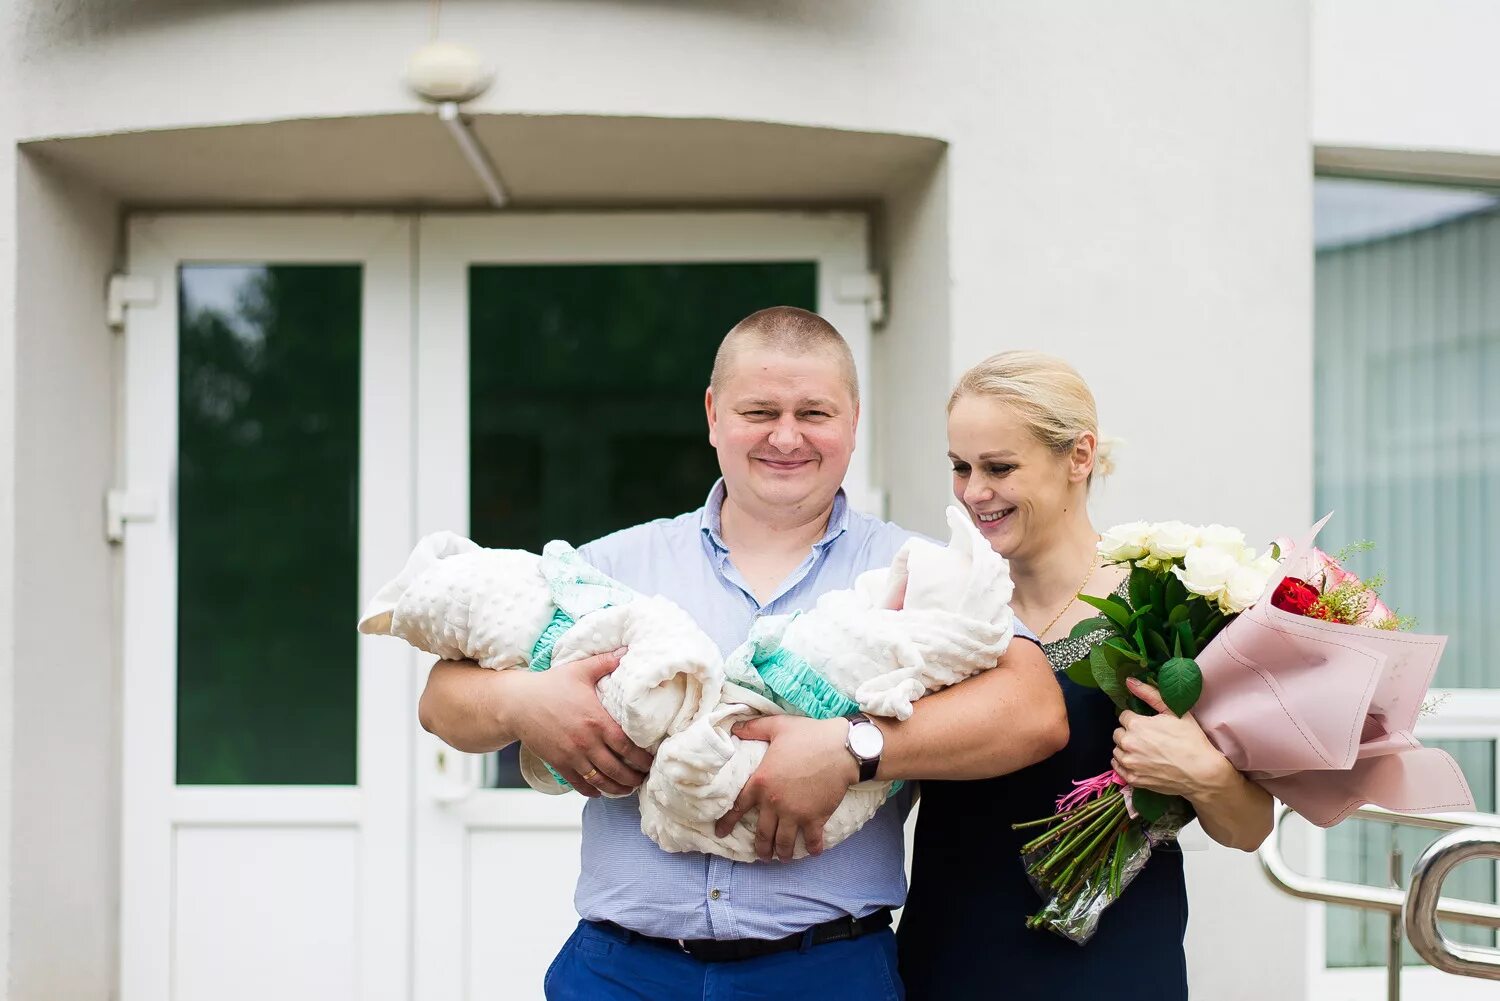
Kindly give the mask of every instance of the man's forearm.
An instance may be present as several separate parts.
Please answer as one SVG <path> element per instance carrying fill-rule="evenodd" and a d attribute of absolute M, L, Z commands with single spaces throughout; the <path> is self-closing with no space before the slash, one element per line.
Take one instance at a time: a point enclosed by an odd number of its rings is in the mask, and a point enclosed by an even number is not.
<path fill-rule="evenodd" d="M 513 720 L 508 718 L 506 707 L 517 703 L 515 687 L 525 681 L 525 672 L 488 670 L 468 661 L 439 661 L 432 669 L 418 706 L 419 721 L 424 728 L 455 749 L 471 753 L 483 753 L 503 748 L 518 739 Z"/>
<path fill-rule="evenodd" d="M 1068 737 L 1066 710 L 1060 687 L 1039 647 L 1029 641 L 1017 638 L 998 667 L 915 702 L 913 716 L 906 721 L 876 720 L 886 739 L 878 779 L 982 779 L 1010 773 L 1048 758 L 1066 745 Z"/>

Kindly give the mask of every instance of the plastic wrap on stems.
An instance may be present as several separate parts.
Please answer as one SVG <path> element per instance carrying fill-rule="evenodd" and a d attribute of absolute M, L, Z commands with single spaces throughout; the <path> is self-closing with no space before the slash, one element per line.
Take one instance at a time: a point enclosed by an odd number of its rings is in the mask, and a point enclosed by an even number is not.
<path fill-rule="evenodd" d="M 1112 770 L 1088 780 L 1075 781 L 1073 791 L 1059 798 L 1053 816 L 1013 826 L 1017 829 L 1041 829 L 1041 833 L 1021 847 L 1021 859 L 1030 881 L 1043 900 L 1041 908 L 1027 919 L 1029 928 L 1045 928 L 1082 946 L 1093 935 L 1106 908 L 1118 900 L 1151 857 L 1154 848 L 1174 838 L 1191 817 L 1191 806 L 1180 800 L 1156 820 L 1149 823 L 1135 811 L 1130 790 Z"/>

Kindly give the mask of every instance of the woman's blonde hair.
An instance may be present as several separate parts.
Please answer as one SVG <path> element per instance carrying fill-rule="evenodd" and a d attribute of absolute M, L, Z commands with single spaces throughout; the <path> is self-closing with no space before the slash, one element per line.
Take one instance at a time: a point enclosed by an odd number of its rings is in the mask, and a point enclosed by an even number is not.
<path fill-rule="evenodd" d="M 1069 453 L 1083 433 L 1091 433 L 1096 439 L 1094 467 L 1091 475 L 1108 476 L 1113 470 L 1113 440 L 1100 438 L 1095 399 L 1081 375 L 1063 360 L 1041 352 L 1016 350 L 995 354 L 969 369 L 958 381 L 947 404 L 949 413 L 961 398 L 972 395 L 988 397 L 1011 407 L 1038 441 L 1059 455 Z"/>

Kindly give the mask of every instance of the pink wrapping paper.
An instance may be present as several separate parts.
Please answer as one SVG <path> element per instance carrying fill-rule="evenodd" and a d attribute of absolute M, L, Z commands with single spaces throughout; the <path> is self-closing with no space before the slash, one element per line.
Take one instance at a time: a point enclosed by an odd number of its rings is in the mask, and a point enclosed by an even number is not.
<path fill-rule="evenodd" d="M 1196 659 L 1203 674 L 1203 692 L 1192 713 L 1208 736 L 1233 765 L 1320 828 L 1334 826 L 1366 802 L 1405 813 L 1473 809 L 1472 794 L 1457 764 L 1446 752 L 1422 747 L 1412 732 L 1447 638 L 1327 622 L 1285 612 L 1272 606 L 1269 594 L 1285 575 L 1307 580 L 1313 573 L 1310 544 L 1327 517 L 1283 553 L 1282 567 L 1259 602 L 1233 620 Z"/>

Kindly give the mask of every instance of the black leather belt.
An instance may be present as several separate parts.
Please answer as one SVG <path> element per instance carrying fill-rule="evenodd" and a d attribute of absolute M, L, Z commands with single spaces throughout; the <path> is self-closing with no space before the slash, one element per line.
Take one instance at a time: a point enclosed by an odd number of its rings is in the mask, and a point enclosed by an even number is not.
<path fill-rule="evenodd" d="M 884 907 L 862 918 L 847 916 L 826 921 L 802 932 L 773 940 L 751 939 L 725 940 L 680 940 L 641 935 L 610 921 L 590 922 L 596 927 L 626 942 L 639 941 L 685 954 L 704 962 L 729 962 L 745 960 L 782 952 L 838 941 L 851 940 L 889 927 L 892 921 L 891 908 Z"/>

